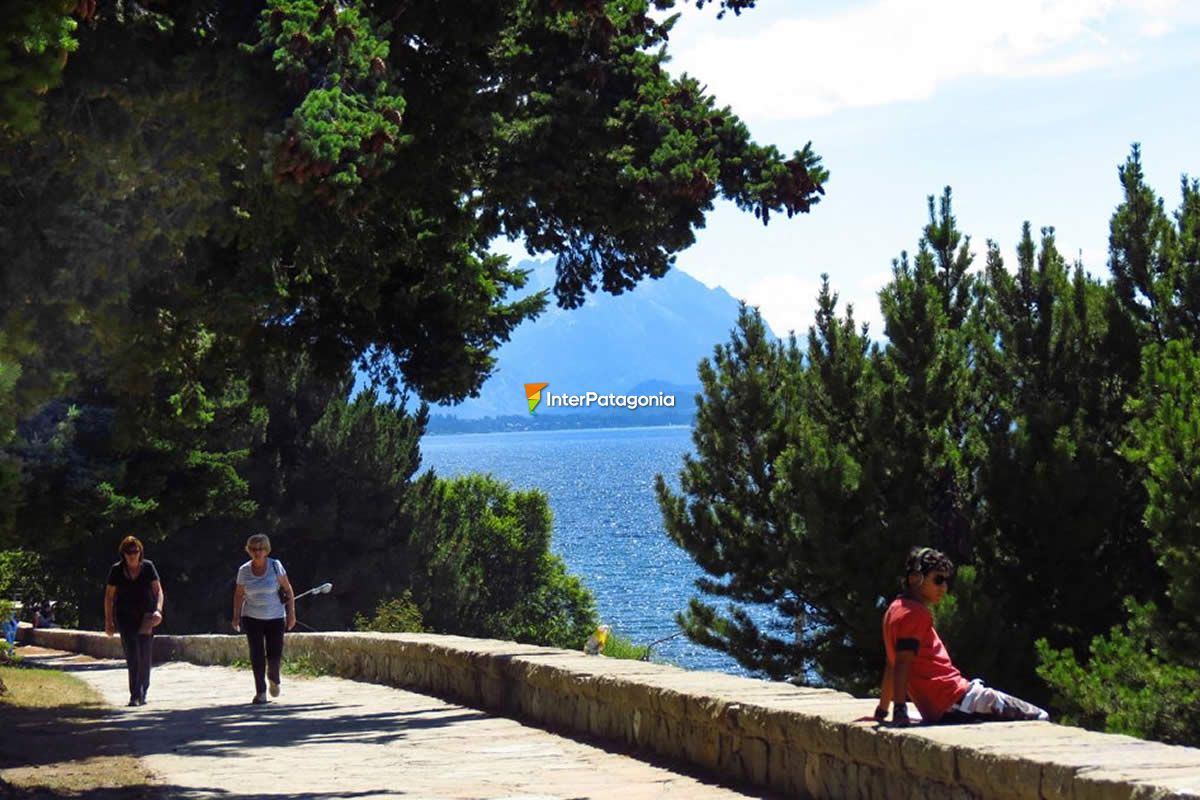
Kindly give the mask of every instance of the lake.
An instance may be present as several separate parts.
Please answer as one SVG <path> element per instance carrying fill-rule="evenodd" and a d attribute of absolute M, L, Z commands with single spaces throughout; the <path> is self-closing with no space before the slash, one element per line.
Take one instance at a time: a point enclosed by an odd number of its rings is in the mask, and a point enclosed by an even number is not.
<path fill-rule="evenodd" d="M 545 492 L 554 515 L 553 548 L 594 593 L 601 619 L 619 634 L 639 644 L 647 644 L 679 632 L 674 617 L 697 592 L 692 581 L 703 573 L 666 534 L 654 493 L 655 476 L 661 472 L 676 489 L 683 455 L 691 450 L 690 427 L 672 426 L 426 436 L 420 443 L 425 465 L 441 476 L 452 477 L 471 472 L 490 473 L 520 489 L 538 488 Z M 695 645 L 681 635 L 654 646 L 651 657 L 689 668 L 744 674 L 744 670 L 729 656 Z"/>

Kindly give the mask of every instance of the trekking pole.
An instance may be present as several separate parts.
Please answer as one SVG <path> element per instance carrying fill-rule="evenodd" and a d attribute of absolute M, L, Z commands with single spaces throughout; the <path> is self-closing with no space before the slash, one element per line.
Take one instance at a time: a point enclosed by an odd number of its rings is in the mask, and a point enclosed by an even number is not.
<path fill-rule="evenodd" d="M 331 591 L 333 586 L 331 582 L 326 582 L 318 586 L 312 588 L 296 595 L 294 599 L 298 599 L 303 596 L 310 595 L 327 594 Z M 302 622 L 297 618 L 295 623 L 308 631 L 316 633 L 315 629 Z"/>
<path fill-rule="evenodd" d="M 655 645 L 671 640 L 683 634 L 683 630 L 654 641 L 647 645 L 645 653 L 641 660 L 645 661 L 649 661 L 651 650 Z"/>
<path fill-rule="evenodd" d="M 301 597 L 312 594 L 327 594 L 332 590 L 333 584 L 329 582 L 327 582 L 296 595 L 294 599 L 298 599 Z"/>

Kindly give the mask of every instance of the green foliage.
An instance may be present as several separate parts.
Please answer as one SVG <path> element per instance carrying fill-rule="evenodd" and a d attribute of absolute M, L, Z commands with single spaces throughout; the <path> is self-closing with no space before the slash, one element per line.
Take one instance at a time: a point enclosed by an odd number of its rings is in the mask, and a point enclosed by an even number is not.
<path fill-rule="evenodd" d="M 1144 349 L 1140 390 L 1130 398 L 1129 440 L 1121 452 L 1131 463 L 1144 468 L 1146 493 L 1145 524 L 1152 534 L 1151 547 L 1168 579 L 1160 604 L 1127 602 L 1128 620 L 1092 640 L 1087 665 L 1081 665 L 1071 650 L 1056 650 L 1043 640 L 1037 646 L 1043 663 L 1038 672 L 1053 688 L 1070 721 L 1107 730 L 1183 744 L 1200 744 L 1200 671 L 1194 666 L 1200 658 L 1200 627 L 1196 622 L 1200 608 L 1200 570 L 1196 490 L 1200 469 L 1196 448 L 1200 443 L 1200 361 L 1190 339 L 1149 345 Z"/>
<path fill-rule="evenodd" d="M 280 663 L 281 674 L 293 677 L 301 677 L 312 678 L 331 674 L 329 670 L 321 666 L 308 655 L 289 656 L 285 654 Z M 229 662 L 227 666 L 241 670 L 252 670 L 252 665 L 248 658 L 238 657 Z"/>
<path fill-rule="evenodd" d="M 1140 478 L 1138 488 L 1144 488 L 1143 520 L 1159 573 L 1153 577 L 1155 603 L 1127 602 L 1127 619 L 1091 641 L 1089 663 L 1081 667 L 1075 652 L 1055 650 L 1048 642 L 1039 642 L 1040 674 L 1053 688 L 1069 717 L 1083 724 L 1180 743 L 1200 743 L 1200 716 L 1194 712 L 1200 695 L 1200 673 L 1194 667 L 1200 660 L 1200 574 L 1196 482 L 1200 469 L 1195 450 L 1200 440 L 1200 359 L 1195 354 L 1200 297 L 1196 286 L 1198 270 L 1197 233 L 1200 229 L 1200 194 L 1194 181 L 1182 180 L 1183 200 L 1173 225 L 1162 210 L 1162 203 L 1143 182 L 1137 147 L 1120 172 L 1126 199 L 1113 216 L 1111 262 L 1119 305 L 1145 345 L 1140 354 L 1141 378 L 1126 402 L 1129 419 L 1119 452 Z M 1132 586 L 1117 584 L 1115 594 L 1135 595 Z"/>
<path fill-rule="evenodd" d="M 787 345 L 768 341 L 761 318 L 755 309 L 742 308 L 731 342 L 717 347 L 712 360 L 700 363 L 702 386 L 692 439 L 697 455 L 685 455 L 678 496 L 659 475 L 655 485 L 668 534 L 711 575 L 724 581 L 702 578 L 697 585 L 708 594 L 749 602 L 790 602 L 786 590 L 789 568 L 801 560 L 790 556 L 793 535 L 780 522 L 768 488 L 787 447 L 787 420 L 798 418 L 795 391 L 786 376 L 800 364 L 801 356 L 794 340 Z M 695 598 L 679 621 L 692 640 L 729 653 L 775 677 L 803 669 L 803 656 L 778 639 L 763 632 L 740 610 L 731 606 L 729 617 L 721 616 L 714 607 Z M 825 465 L 843 467 L 828 470 L 830 484 L 853 480 L 854 464 L 840 451 L 826 457 Z M 787 609 L 799 614 L 799 606 Z"/>
<path fill-rule="evenodd" d="M 35 552 L 19 550 L 0 551 L 0 598 L 23 602 L 26 610 L 25 616 L 30 617 L 32 610 L 31 604 L 56 597 L 58 593 L 55 586 L 48 582 L 48 577 L 39 555 Z"/>
<path fill-rule="evenodd" d="M 1149 496 L 1145 511 L 1145 524 L 1153 534 L 1152 544 L 1160 566 L 1170 576 L 1166 593 L 1173 614 L 1190 623 L 1196 639 L 1196 654 L 1200 655 L 1200 578 L 1200 358 L 1191 341 L 1172 340 L 1163 345 L 1150 345 L 1144 355 L 1141 391 L 1129 402 L 1135 416 L 1130 425 L 1130 442 L 1123 452 L 1131 461 L 1144 466 L 1146 472 L 1145 485 Z"/>
<path fill-rule="evenodd" d="M 602 652 L 604 656 L 617 659 L 645 661 L 649 659 L 650 647 L 646 645 L 638 645 L 631 640 L 610 631 L 605 642 Z"/>
<path fill-rule="evenodd" d="M 208 421 L 197 426 L 189 414 L 170 416 L 149 415 L 135 420 L 113 407 L 122 401 L 99 397 L 87 404 L 51 403 L 21 424 L 19 444 L 12 449 L 22 462 L 24 493 L 11 531 L 1 538 L 12 546 L 27 541 L 31 531 L 40 532 L 36 544 L 46 581 L 55 598 L 76 603 L 85 622 L 96 626 L 100 619 L 96 569 L 117 560 L 116 547 L 122 537 L 133 532 L 146 543 L 148 556 L 161 568 L 173 566 L 169 553 L 154 552 L 159 542 L 211 515 L 227 518 L 246 515 L 254 506 L 247 497 L 248 485 L 237 469 L 247 456 L 246 445 L 261 436 L 261 420 L 254 420 L 245 392 L 236 388 L 203 402 Z M 186 604 L 173 609 L 172 624 L 182 623 L 188 612 Z"/>
<path fill-rule="evenodd" d="M 257 45 L 247 50 L 268 54 L 276 71 L 285 78 L 288 88 L 302 97 L 280 134 L 267 137 L 275 146 L 271 158 L 276 180 L 291 180 L 299 184 L 314 181 L 316 194 L 334 199 L 328 191 L 336 191 L 342 200 L 368 176 L 385 168 L 396 147 L 405 104 L 389 87 L 387 59 L 390 47 L 385 37 L 391 25 L 374 26 L 363 3 L 315 2 L 311 0 L 269 0 L 260 15 L 259 30 L 261 37 Z"/>
<path fill-rule="evenodd" d="M 0 359 L 0 536 L 5 531 L 10 530 L 13 522 L 13 514 L 20 501 L 21 495 L 19 483 L 20 463 L 8 449 L 16 436 L 17 409 L 15 399 L 15 386 L 21 371 L 19 365 L 7 363 Z"/>
<path fill-rule="evenodd" d="M 340 629 L 350 627 L 355 615 L 375 608 L 384 597 L 398 596 L 407 586 L 411 569 L 409 496 L 419 461 L 418 442 L 424 423 L 424 411 L 410 415 L 403 405 L 381 402 L 373 392 L 365 392 L 350 400 L 351 378 L 330 379 L 316 373 L 304 357 L 291 357 L 261 364 L 263 422 L 254 431 L 245 459 L 238 465 L 252 509 L 248 515 L 214 514 L 180 525 L 167 541 L 165 551 L 151 554 L 160 568 L 175 576 L 168 594 L 173 613 L 168 618 L 173 631 L 209 631 L 227 625 L 234 567 L 246 558 L 242 547 L 249 534 L 263 531 L 271 536 L 274 557 L 282 561 L 297 592 L 329 580 L 337 589 L 330 595 L 301 598 L 297 614 L 310 626 Z"/>
<path fill-rule="evenodd" d="M 330 580 L 333 593 L 298 600 L 298 616 L 310 626 L 333 629 L 424 630 L 569 646 L 582 641 L 595 623 L 592 597 L 549 550 L 550 518 L 544 495 L 514 491 L 486 477 L 441 482 L 431 474 L 416 476 L 420 460 L 418 445 L 426 419 L 425 408 L 410 414 L 403 403 L 382 402 L 372 390 L 350 397 L 351 379 L 327 380 L 301 356 L 263 365 L 263 394 L 268 419 L 241 466 L 255 510 L 248 520 L 217 516 L 184 526 L 151 555 L 170 580 L 168 623 L 175 632 L 221 629 L 228 615 L 234 566 L 244 557 L 240 547 L 249 533 L 263 531 L 271 536 L 274 556 L 282 560 L 297 591 Z"/>
<path fill-rule="evenodd" d="M 1110 228 L 1110 262 L 1114 288 L 1123 309 L 1142 330 L 1143 340 L 1189 339 L 1200 343 L 1200 180 L 1183 177 L 1181 181 L 1181 205 L 1173 220 L 1166 213 L 1162 199 L 1145 183 L 1139 146 L 1135 145 L 1128 159 L 1118 172 L 1125 198 L 1112 217 Z"/>
<path fill-rule="evenodd" d="M 752 142 L 744 125 L 688 79 L 672 80 L 663 67 L 667 26 L 652 21 L 642 0 L 603 4 L 486 3 L 455 7 L 273 0 L 260 6 L 201 2 L 152 5 L 129 15 L 106 3 L 83 29 L 62 89 L 46 94 L 44 133 L 21 136 L 0 162 L 15 180 L 0 203 L 0 244 L 9 290 L 0 302 L 0 360 L 24 368 L 17 395 L 25 412 L 64 392 L 97 357 L 126 396 L 186 397 L 216 374 L 239 370 L 265 351 L 306 353 L 325 375 L 335 375 L 361 357 L 379 379 L 404 382 L 429 399 L 460 399 L 474 392 L 494 367 L 494 351 L 520 322 L 539 313 L 546 298 L 506 299 L 526 278 L 486 249 L 495 237 L 527 235 L 531 246 L 560 253 L 559 301 L 574 306 L 599 285 L 613 293 L 665 272 L 677 252 L 689 245 L 718 191 L 762 215 L 807 211 L 820 195 L 827 174 L 808 148 L 791 158 Z M 163 393 L 153 383 L 164 367 L 178 385 Z"/>
<path fill-rule="evenodd" d="M 968 534 L 973 522 L 973 477 L 980 452 L 978 432 L 979 395 L 970 369 L 982 339 L 974 293 L 978 278 L 973 273 L 969 238 L 960 233 L 952 213 L 951 193 L 947 187 L 936 207 L 932 196 L 928 202 L 929 219 L 911 264 L 905 252 L 893 262 L 892 281 L 879 293 L 887 344 L 873 353 L 872 365 L 883 384 L 882 412 L 889 423 L 884 433 L 889 445 L 883 456 L 893 463 L 894 477 L 888 487 L 890 509 L 903 512 L 900 524 L 912 531 L 925 530 L 928 542 L 961 561 L 969 547 Z"/>
<path fill-rule="evenodd" d="M 496 132 L 505 145 L 495 163 L 497 181 L 488 180 L 480 205 L 485 223 L 511 239 L 523 235 L 531 248 L 559 254 L 555 292 L 561 305 L 576 308 L 598 286 L 613 294 L 628 290 L 644 277 L 660 277 L 672 265 L 675 252 L 693 243 L 693 233 L 718 193 L 767 222 L 771 213 L 806 213 L 819 198 L 828 175 L 809 146 L 786 158 L 774 148 L 754 145 L 744 124 L 705 93 L 694 77 L 671 78 L 665 70 L 667 38 L 674 19 L 659 25 L 649 17 L 649 3 L 639 1 L 604 3 L 567 3 L 547 9 L 537 4 L 517 4 L 493 51 L 506 79 L 493 96 L 502 106 L 513 102 L 515 112 L 496 116 Z M 599 207 L 607 210 L 603 224 L 580 227 Z M 605 166 L 601 169 L 572 165 L 570 155 Z M 586 176 L 587 195 L 579 194 L 580 176 Z"/>
<path fill-rule="evenodd" d="M 0 134 L 29 134 L 36 130 L 39 123 L 40 97 L 60 83 L 64 64 L 68 56 L 78 45 L 74 33 L 79 24 L 69 16 L 76 3 L 69 0 L 16 0 L 8 3 L 0 23 Z"/>
<path fill-rule="evenodd" d="M 880 672 L 879 620 L 883 603 L 895 592 L 897 571 L 909 546 L 930 542 L 957 555 L 970 546 L 974 466 L 979 448 L 972 426 L 977 405 L 967 357 L 978 338 L 972 303 L 971 257 L 955 226 L 947 192 L 938 210 L 930 199 L 930 221 L 912 262 L 904 254 L 893 263 L 893 281 L 881 294 L 889 341 L 885 349 L 874 348 L 849 309 L 841 317 L 827 279 L 822 285 L 805 355 L 795 343 L 768 343 L 757 313 L 744 311 L 730 344 L 718 347 L 712 360 L 701 365 L 702 395 L 693 437 L 697 456 L 686 458 L 678 497 L 659 478 L 658 494 L 668 532 L 712 577 L 697 582 L 704 593 L 745 603 L 767 603 L 785 624 L 766 631 L 735 605 L 725 614 L 695 598 L 680 621 L 691 639 L 731 654 L 745 666 L 778 678 L 819 674 L 827 683 L 860 692 L 877 683 Z"/>
<path fill-rule="evenodd" d="M 678 495 L 657 482 L 666 529 L 708 574 L 696 583 L 703 594 L 735 601 L 724 610 L 695 597 L 679 621 L 688 636 L 772 677 L 818 680 L 858 692 L 877 687 L 883 658 L 877 625 L 907 548 L 926 543 L 945 550 L 960 567 L 954 593 L 936 612 L 939 629 L 963 672 L 1035 700 L 1050 696 L 1037 671 L 1038 639 L 1077 655 L 1091 647 L 1133 651 L 1110 631 L 1126 617 L 1122 598 L 1154 603 L 1155 660 L 1164 665 L 1196 662 L 1197 503 L 1196 376 L 1193 280 L 1200 218 L 1194 183 L 1184 180 L 1184 201 L 1172 224 L 1139 180 L 1137 149 L 1121 173 L 1128 197 L 1113 220 L 1113 283 L 1105 284 L 1061 258 L 1050 227 L 1036 241 L 1026 223 L 1012 272 L 990 242 L 984 271 L 975 270 L 968 240 L 956 227 L 948 191 L 934 204 L 914 258 L 901 254 L 880 297 L 887 341 L 876 346 L 855 326 L 851 309 L 842 316 L 826 280 L 803 358 L 796 344 L 767 341 L 756 313 L 744 312 L 730 341 L 699 369 L 703 388 L 694 431 L 695 456 L 685 457 Z M 1061 704 L 1092 724 L 1105 720 L 1067 685 L 1076 678 L 1063 656 L 1044 672 Z M 1179 700 L 1189 673 L 1162 668 L 1162 691 Z M 740 604 L 769 604 L 775 619 L 756 626 Z M 1149 704 L 1155 691 L 1140 684 L 1126 688 Z M 1160 335 L 1178 335 L 1180 340 L 1141 352 Z M 1134 651 L 1146 641 L 1131 622 Z"/>
<path fill-rule="evenodd" d="M 1070 649 L 1055 650 L 1044 638 L 1036 643 L 1041 663 L 1037 673 L 1055 688 L 1056 706 L 1064 711 L 1063 722 L 1172 743 L 1195 746 L 1200 740 L 1200 672 L 1191 663 L 1180 663 L 1164 640 L 1154 604 L 1128 603 L 1129 620 L 1122 626 L 1114 626 L 1108 634 L 1092 641 L 1086 666 L 1080 664 Z"/>
<path fill-rule="evenodd" d="M 1137 341 L 1110 288 L 1087 276 L 1079 265 L 1070 271 L 1056 247 L 1053 229 L 1044 229 L 1037 245 L 1026 222 L 1017 251 L 1017 268 L 1010 273 L 993 245 L 988 250 L 984 310 L 994 346 L 981 349 L 978 380 L 987 412 L 981 421 L 987 449 L 979 473 L 980 535 L 973 557 L 988 592 L 1012 625 L 1001 634 L 1009 644 L 1001 649 L 988 644 L 979 626 L 966 626 L 960 648 L 972 668 L 1002 675 L 1009 690 L 1042 700 L 1046 690 L 1034 680 L 1033 641 L 1042 637 L 1080 650 L 1122 615 L 1121 598 L 1130 593 L 1149 600 L 1159 579 L 1140 519 L 1144 501 L 1139 472 L 1120 456 L 1112 444 L 1121 440 L 1128 418 L 1123 399 L 1136 386 Z M 1062 575 L 1095 575 L 1105 591 Z M 970 653 L 995 651 L 995 660 L 971 663 Z"/>
<path fill-rule="evenodd" d="M 283 658 L 280 665 L 282 674 L 294 677 L 319 677 L 330 674 L 329 670 L 307 655 L 301 655 Z"/>
<path fill-rule="evenodd" d="M 354 628 L 360 631 L 387 632 L 424 632 L 421 612 L 413 598 L 411 590 L 406 590 L 401 596 L 382 601 L 376 609 L 373 617 L 369 618 L 361 614 L 355 615 Z"/>
<path fill-rule="evenodd" d="M 527 277 L 488 250 L 494 238 L 526 236 L 531 246 L 561 255 L 556 291 L 563 306 L 579 305 L 588 291 L 620 292 L 666 271 L 720 193 L 763 217 L 807 211 L 820 197 L 827 174 L 809 147 L 790 157 L 753 142 L 745 126 L 690 78 L 672 79 L 664 68 L 668 27 L 651 19 L 647 2 L 418 4 L 268 0 L 256 5 L 219 2 L 72 4 L 87 24 L 76 27 L 63 5 L 22 0 L 0 24 L 0 119 L 7 145 L 0 151 L 0 255 L 5 285 L 0 310 L 0 543 L 22 545 L 34 530 L 50 539 L 53 565 L 79 593 L 87 580 L 69 561 L 84 554 L 100 559 L 115 535 L 135 528 L 155 542 L 182 529 L 202 538 L 255 512 L 256 490 L 238 476 L 266 421 L 265 366 L 299 353 L 323 380 L 340 381 L 355 362 L 393 390 L 403 383 L 426 399 L 459 400 L 475 392 L 494 367 L 496 348 L 547 304 L 543 293 L 512 299 Z M 39 101 L 27 90 L 55 85 Z M 74 47 L 68 69 L 55 62 Z"/>
<path fill-rule="evenodd" d="M 498 638 L 578 649 L 597 625 L 593 598 L 577 577 L 568 573 L 561 558 L 550 551 L 551 515 L 545 495 L 537 491 L 519 491 L 490 476 L 472 475 L 450 480 L 439 479 L 423 499 L 413 533 L 414 546 L 421 552 L 419 573 L 414 574 L 413 595 L 419 600 L 423 622 L 432 631 Z"/>
<path fill-rule="evenodd" d="M 9 643 L 7 638 L 0 637 L 0 662 L 8 665 L 18 660 L 14 645 Z M 15 602 L 11 600 L 0 598 L 0 621 L 6 623 L 11 619 L 14 612 Z M 1 689 L 0 694 L 4 694 Z"/>

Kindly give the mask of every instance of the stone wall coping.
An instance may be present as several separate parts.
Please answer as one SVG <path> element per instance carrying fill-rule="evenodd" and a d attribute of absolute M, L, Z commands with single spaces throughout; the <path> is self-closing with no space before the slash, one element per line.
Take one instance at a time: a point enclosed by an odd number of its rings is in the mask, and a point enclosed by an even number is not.
<path fill-rule="evenodd" d="M 605 739 L 694 766 L 729 779 L 811 798 L 962 798 L 1016 798 L 1032 800 L 1200 800 L 1200 750 L 1087 731 L 1046 722 L 995 723 L 947 726 L 882 727 L 869 720 L 877 702 L 831 690 L 603 657 L 510 642 L 433 634 L 331 633 L 289 633 L 285 652 L 306 657 L 329 674 L 410 688 L 534 722 L 554 730 Z M 156 636 L 155 657 L 216 665 L 246 658 L 244 639 L 238 635 Z M 96 632 L 43 629 L 22 632 L 37 645 L 119 659 L 119 641 Z"/>

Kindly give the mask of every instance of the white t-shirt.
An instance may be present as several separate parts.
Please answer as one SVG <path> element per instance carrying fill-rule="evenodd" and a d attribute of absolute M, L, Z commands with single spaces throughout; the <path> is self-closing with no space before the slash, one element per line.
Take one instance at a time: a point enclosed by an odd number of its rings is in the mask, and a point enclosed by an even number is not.
<path fill-rule="evenodd" d="M 240 615 L 261 620 L 272 620 L 286 617 L 286 608 L 279 598 L 279 585 L 278 576 L 287 575 L 282 563 L 275 559 L 268 558 L 266 572 L 261 576 L 254 575 L 251 567 L 252 561 L 247 561 L 238 568 L 236 583 L 244 587 L 245 595 Z"/>

